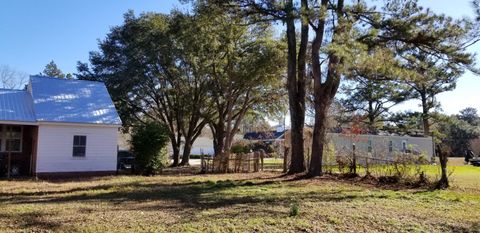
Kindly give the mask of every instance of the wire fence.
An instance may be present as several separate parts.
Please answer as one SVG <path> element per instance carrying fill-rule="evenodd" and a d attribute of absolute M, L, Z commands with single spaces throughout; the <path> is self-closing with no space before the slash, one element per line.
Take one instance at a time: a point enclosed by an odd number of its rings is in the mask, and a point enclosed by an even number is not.
<path fill-rule="evenodd" d="M 249 153 L 245 154 L 232 154 L 225 158 L 220 158 L 201 156 L 201 171 L 204 173 L 215 173 L 220 171 L 218 170 L 224 170 L 219 168 L 221 164 L 226 167 L 226 172 L 241 173 L 256 172 L 263 171 L 265 166 L 263 157 L 253 153 Z"/>

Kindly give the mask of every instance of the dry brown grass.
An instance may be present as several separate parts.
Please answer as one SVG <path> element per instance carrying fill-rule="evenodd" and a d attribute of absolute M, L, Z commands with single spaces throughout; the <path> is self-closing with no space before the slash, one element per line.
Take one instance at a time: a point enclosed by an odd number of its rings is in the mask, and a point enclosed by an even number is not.
<path fill-rule="evenodd" d="M 409 189 L 398 190 L 365 184 L 361 185 L 327 176 L 321 178 L 304 180 L 275 173 L 204 175 L 189 174 L 188 170 L 183 170 L 181 175 L 166 171 L 165 175 L 153 177 L 123 176 L 73 180 L 41 181 L 26 180 L 8 181 L 0 181 L 0 231 L 5 232 L 158 232 L 287 232 L 359 232 L 478 232 L 480 228 L 480 191 L 477 187 L 469 188 L 467 183 L 456 185 L 450 190 L 436 191 Z M 299 212 L 297 216 L 289 217 L 291 203 L 298 203 Z M 480 167 L 468 173 L 480 180 Z"/>

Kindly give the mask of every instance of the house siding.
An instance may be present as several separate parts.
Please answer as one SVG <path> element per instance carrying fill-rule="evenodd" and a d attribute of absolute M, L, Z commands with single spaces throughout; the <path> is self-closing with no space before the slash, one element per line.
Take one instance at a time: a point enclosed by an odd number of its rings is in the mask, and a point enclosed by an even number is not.
<path fill-rule="evenodd" d="M 38 132 L 38 140 L 36 174 L 47 173 L 82 172 L 92 172 L 115 171 L 117 162 L 117 138 L 118 128 L 114 127 L 66 125 L 39 125 Z M 87 136 L 86 149 L 86 157 L 72 157 L 73 147 L 73 139 L 74 135 L 83 135 Z"/>
<path fill-rule="evenodd" d="M 434 147 L 433 141 L 431 137 L 420 137 L 398 136 L 363 135 L 346 135 L 333 133 L 329 133 L 327 136 L 327 140 L 333 144 L 337 153 L 348 155 L 352 153 L 352 146 L 355 142 L 356 148 L 356 154 L 365 155 L 369 154 L 375 158 L 394 159 L 395 155 L 403 152 L 403 144 L 404 142 L 407 150 L 413 150 L 424 155 L 430 161 L 434 155 L 433 147 Z M 368 151 L 369 141 L 371 142 L 371 152 Z M 392 151 L 389 150 L 389 146 L 390 140 L 392 143 Z"/>

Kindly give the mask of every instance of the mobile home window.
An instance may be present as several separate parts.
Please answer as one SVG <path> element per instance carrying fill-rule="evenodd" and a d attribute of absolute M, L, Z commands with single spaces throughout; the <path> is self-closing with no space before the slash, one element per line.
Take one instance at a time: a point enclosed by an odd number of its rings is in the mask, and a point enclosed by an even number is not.
<path fill-rule="evenodd" d="M 75 135 L 73 139 L 73 157 L 85 157 L 86 153 L 86 136 Z"/>
<path fill-rule="evenodd" d="M 402 151 L 405 152 L 406 152 L 407 148 L 406 145 L 406 141 L 403 141 L 402 144 Z"/>
<path fill-rule="evenodd" d="M 368 149 L 367 147 L 368 152 L 372 152 L 372 140 L 368 140 Z"/>
<path fill-rule="evenodd" d="M 393 152 L 393 141 L 389 141 L 389 152 Z"/>
<path fill-rule="evenodd" d="M 3 134 L 2 139 L 4 139 L 5 143 L 4 144 L 5 146 L 4 151 L 7 152 L 21 152 L 22 150 L 22 126 L 5 126 L 3 130 Z"/>

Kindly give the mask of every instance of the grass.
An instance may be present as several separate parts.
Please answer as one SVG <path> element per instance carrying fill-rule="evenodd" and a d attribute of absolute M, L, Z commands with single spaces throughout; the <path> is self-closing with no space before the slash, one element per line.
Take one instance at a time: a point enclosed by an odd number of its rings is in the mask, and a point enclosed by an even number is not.
<path fill-rule="evenodd" d="M 274 173 L 207 175 L 167 175 L 152 177 L 122 176 L 60 181 L 36 181 L 30 180 L 0 181 L 0 232 L 113 232 L 300 232 L 446 232 L 480 232 L 480 168 L 465 166 L 454 166 L 455 171 L 451 177 L 453 187 L 447 190 L 394 189 L 363 184 L 355 184 L 350 181 L 327 176 L 321 178 L 305 180 Z M 432 173 L 436 168 L 427 167 Z"/>

